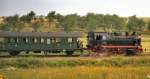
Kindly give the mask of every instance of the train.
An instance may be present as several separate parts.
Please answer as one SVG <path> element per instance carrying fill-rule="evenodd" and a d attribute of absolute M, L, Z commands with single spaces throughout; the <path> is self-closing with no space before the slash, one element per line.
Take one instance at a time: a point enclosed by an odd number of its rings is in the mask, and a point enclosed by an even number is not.
<path fill-rule="evenodd" d="M 83 50 L 87 50 L 91 52 L 100 53 L 104 53 L 119 54 L 134 55 L 138 54 L 142 52 L 141 38 L 141 34 L 140 34 L 136 32 L 131 33 L 127 32 L 96 32 L 90 31 L 92 32 L 86 32 L 87 36 L 84 36 L 82 32 L 16 32 L 4 31 L 0 31 L 0 52 L 10 52 L 8 53 L 12 56 L 15 56 L 19 54 L 19 53 L 23 51 L 27 53 L 27 54 L 31 51 L 33 51 L 35 53 L 39 53 L 43 51 L 45 54 L 50 53 L 58 53 L 65 52 L 67 56 L 68 55 L 72 55 L 75 51 L 79 51 L 82 52 Z M 78 38 L 85 38 L 87 39 L 87 43 L 86 47 L 83 47 L 83 41 Z"/>

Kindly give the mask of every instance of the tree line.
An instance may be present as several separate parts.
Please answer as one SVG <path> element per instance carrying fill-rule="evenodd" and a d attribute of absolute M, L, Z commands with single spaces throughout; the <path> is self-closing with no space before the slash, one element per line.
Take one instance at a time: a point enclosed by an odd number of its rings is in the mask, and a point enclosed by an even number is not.
<path fill-rule="evenodd" d="M 139 18 L 135 15 L 128 17 L 121 17 L 115 14 L 111 15 L 107 14 L 105 15 L 103 14 L 87 13 L 87 15 L 83 16 L 77 15 L 79 14 L 74 14 L 62 15 L 54 11 L 50 11 L 46 16 L 40 15 L 35 15 L 37 14 L 33 11 L 30 11 L 30 12 L 24 15 L 20 16 L 18 14 L 11 16 L 9 16 L 5 17 L 2 23 L 0 23 L 0 30 L 11 31 L 28 31 L 43 32 L 60 31 L 93 31 L 97 30 L 106 31 L 146 31 L 150 31 L 150 19 L 149 22 L 146 22 L 142 19 L 144 18 Z"/>

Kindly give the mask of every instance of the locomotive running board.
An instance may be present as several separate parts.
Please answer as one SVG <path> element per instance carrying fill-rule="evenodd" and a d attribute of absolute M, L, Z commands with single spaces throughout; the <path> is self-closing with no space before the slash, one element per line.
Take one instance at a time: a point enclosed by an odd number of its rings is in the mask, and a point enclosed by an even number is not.
<path fill-rule="evenodd" d="M 139 46 L 102 46 L 100 47 L 107 48 L 142 48 Z"/>

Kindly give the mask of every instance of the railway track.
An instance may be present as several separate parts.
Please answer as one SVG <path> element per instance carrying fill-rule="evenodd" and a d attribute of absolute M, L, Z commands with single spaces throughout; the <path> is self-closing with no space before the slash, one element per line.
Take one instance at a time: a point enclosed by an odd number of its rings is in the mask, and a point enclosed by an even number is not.
<path fill-rule="evenodd" d="M 25 57 L 26 58 L 31 57 L 44 58 L 56 58 L 54 57 L 58 58 L 56 57 L 65 58 L 63 57 L 68 58 L 76 57 L 74 58 L 83 57 L 88 57 L 88 56 L 74 55 L 70 56 L 64 55 L 20 55 L 16 56 L 4 55 L 0 55 L 0 58 L 18 58 L 16 57 L 21 58 Z M 143 54 L 139 55 L 135 55 L 138 57 L 143 56 L 150 56 L 150 54 Z M 103 56 L 106 57 L 110 57 L 108 56 Z M 128 57 L 127 55 L 126 57 Z M 90 56 L 89 55 L 89 57 L 90 57 Z M 130 55 L 130 57 L 131 57 L 131 56 Z M 97 57 L 96 56 L 96 58 L 97 58 Z"/>
<path fill-rule="evenodd" d="M 16 56 L 12 56 L 8 54 L 0 54 L 0 58 L 17 58 L 17 57 L 39 57 L 40 58 L 41 57 L 41 58 L 49 58 L 50 57 L 50 58 L 59 57 L 61 58 L 61 57 L 63 58 L 63 57 L 69 58 L 69 57 L 90 57 L 89 55 L 86 56 L 86 55 L 85 56 L 81 54 L 78 54 L 77 55 L 75 54 L 75 55 L 71 55 L 71 56 L 68 55 L 65 55 L 65 54 L 48 54 L 48 55 L 44 55 L 44 54 L 20 54 Z M 135 56 L 150 56 L 150 52 L 144 52 L 144 53 Z M 109 57 L 109 56 L 100 56 L 100 57 Z M 116 56 L 116 55 L 110 55 L 110 56 Z M 124 55 L 120 55 L 120 56 L 124 56 Z M 119 56 L 118 54 L 117 56 Z M 92 57 L 92 56 L 91 57 Z M 94 57 L 94 56 L 93 56 Z M 97 56 L 96 57 L 97 57 Z"/>
<path fill-rule="evenodd" d="M 64 55 L 20 55 L 16 56 L 4 55 L 0 55 L 0 58 L 11 58 L 24 57 L 41 57 L 45 58 L 52 57 L 79 57 L 81 55 L 74 55 L 70 56 Z"/>

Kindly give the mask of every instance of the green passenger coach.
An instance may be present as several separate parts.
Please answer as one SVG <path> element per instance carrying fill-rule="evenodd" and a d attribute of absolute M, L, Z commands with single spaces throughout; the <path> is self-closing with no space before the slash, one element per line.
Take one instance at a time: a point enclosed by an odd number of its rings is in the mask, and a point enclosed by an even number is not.
<path fill-rule="evenodd" d="M 59 53 L 63 51 L 64 52 L 68 55 L 72 55 L 74 52 L 75 51 L 82 51 L 82 44 L 80 40 L 77 39 L 81 37 L 82 37 L 82 33 L 78 32 L 12 32 L 4 31 L 0 31 L 0 51 L 3 52 L 9 52 L 10 55 L 15 56 L 13 55 L 17 55 L 22 51 L 24 51 L 28 53 L 28 52 L 32 51 L 36 53 L 39 52 L 44 51 L 45 53 L 45 54 L 49 52 L 52 53 Z"/>

